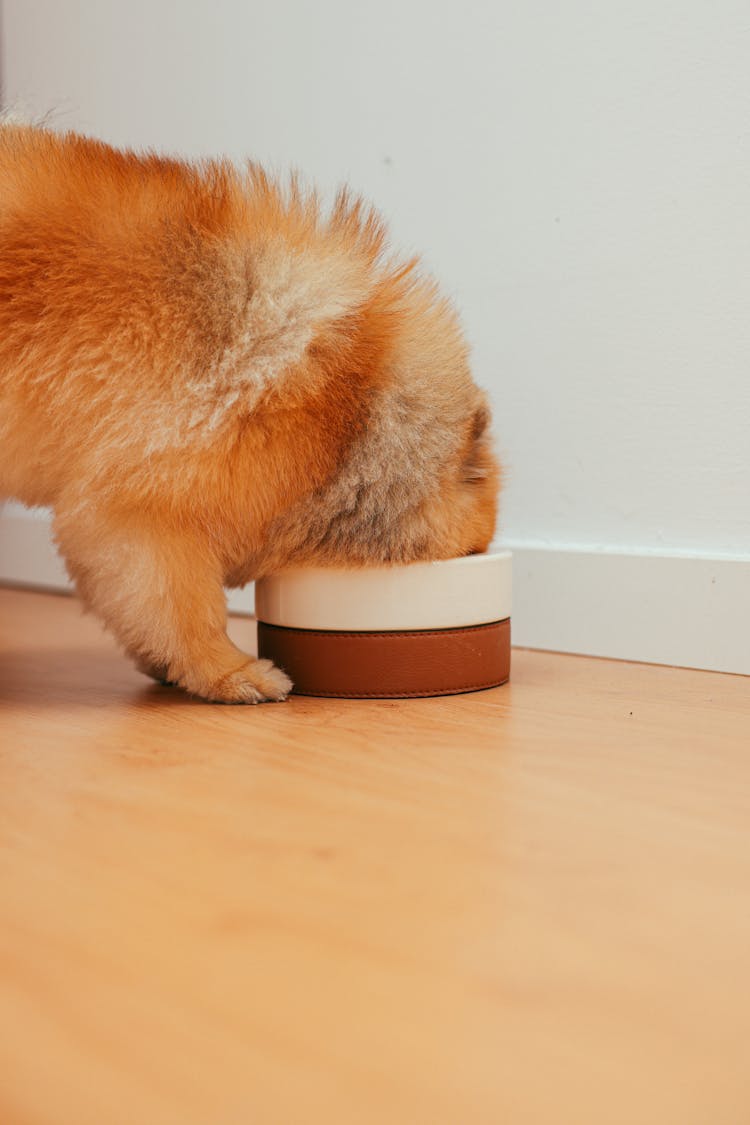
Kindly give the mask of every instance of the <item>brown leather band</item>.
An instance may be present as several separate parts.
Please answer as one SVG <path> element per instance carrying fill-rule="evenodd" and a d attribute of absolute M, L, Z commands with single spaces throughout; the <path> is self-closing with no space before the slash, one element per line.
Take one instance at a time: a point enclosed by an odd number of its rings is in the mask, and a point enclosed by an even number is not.
<path fill-rule="evenodd" d="M 426 631 L 394 632 L 349 632 L 294 629 L 258 622 L 258 653 L 284 669 L 293 681 L 295 693 L 306 695 L 366 698 L 397 698 L 455 694 L 497 686 L 508 680 L 510 668 L 510 618 L 500 621 L 471 627 Z"/>

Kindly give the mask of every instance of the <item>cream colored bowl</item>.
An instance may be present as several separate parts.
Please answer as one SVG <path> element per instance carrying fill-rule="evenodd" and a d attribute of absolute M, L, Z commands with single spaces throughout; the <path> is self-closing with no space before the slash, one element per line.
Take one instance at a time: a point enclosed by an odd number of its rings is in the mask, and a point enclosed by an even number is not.
<path fill-rule="evenodd" d="M 511 552 L 499 551 L 442 561 L 363 569 L 315 568 L 290 570 L 259 580 L 255 586 L 256 617 L 268 624 L 296 629 L 350 631 L 393 631 L 461 628 L 505 619 L 511 616 Z"/>

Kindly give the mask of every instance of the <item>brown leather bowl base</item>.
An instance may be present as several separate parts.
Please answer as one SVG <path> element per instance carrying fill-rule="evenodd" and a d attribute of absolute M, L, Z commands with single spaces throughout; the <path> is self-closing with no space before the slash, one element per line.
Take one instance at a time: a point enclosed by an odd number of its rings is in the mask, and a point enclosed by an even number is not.
<path fill-rule="evenodd" d="M 292 679 L 294 693 L 304 695 L 363 698 L 402 698 L 457 694 L 498 686 L 508 680 L 510 669 L 510 618 L 500 621 L 471 627 L 424 631 L 392 632 L 350 632 L 295 629 L 258 622 L 258 654 L 283 668 Z"/>

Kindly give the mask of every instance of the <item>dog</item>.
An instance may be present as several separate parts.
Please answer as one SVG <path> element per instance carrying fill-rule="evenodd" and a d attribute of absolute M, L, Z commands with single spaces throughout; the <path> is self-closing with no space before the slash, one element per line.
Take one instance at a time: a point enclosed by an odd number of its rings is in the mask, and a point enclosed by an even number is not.
<path fill-rule="evenodd" d="M 487 398 L 471 378 L 466 345 L 456 314 L 415 260 L 400 261 L 389 254 L 383 222 L 372 208 L 343 189 L 329 210 L 293 176 L 283 184 L 252 163 L 241 169 L 224 160 L 192 162 L 120 150 L 81 135 L 8 122 L 0 127 L 0 496 L 54 509 L 54 538 L 81 599 L 106 625 L 141 671 L 208 701 L 247 703 L 284 700 L 292 685 L 282 669 L 241 652 L 227 639 L 224 590 L 292 565 L 387 566 L 485 551 L 494 533 L 499 483 Z"/>

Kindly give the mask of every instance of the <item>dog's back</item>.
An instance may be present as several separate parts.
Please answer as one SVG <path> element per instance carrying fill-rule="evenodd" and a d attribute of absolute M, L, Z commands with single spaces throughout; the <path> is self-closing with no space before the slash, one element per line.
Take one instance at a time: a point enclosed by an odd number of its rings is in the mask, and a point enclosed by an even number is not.
<path fill-rule="evenodd" d="M 181 453 L 213 439 L 243 410 L 250 411 L 269 387 L 281 394 L 288 372 L 300 381 L 308 347 L 326 326 L 341 322 L 376 289 L 381 280 L 373 267 L 383 238 L 375 223 L 344 202 L 326 226 L 319 224 L 316 203 L 293 192 L 287 197 L 258 170 L 242 174 L 226 162 L 196 164 L 120 151 L 77 135 L 58 136 L 44 130 L 6 124 L 0 131 L 0 492 L 32 504 L 52 504 L 69 479 L 92 484 L 104 474 L 134 469 L 157 456 Z"/>

